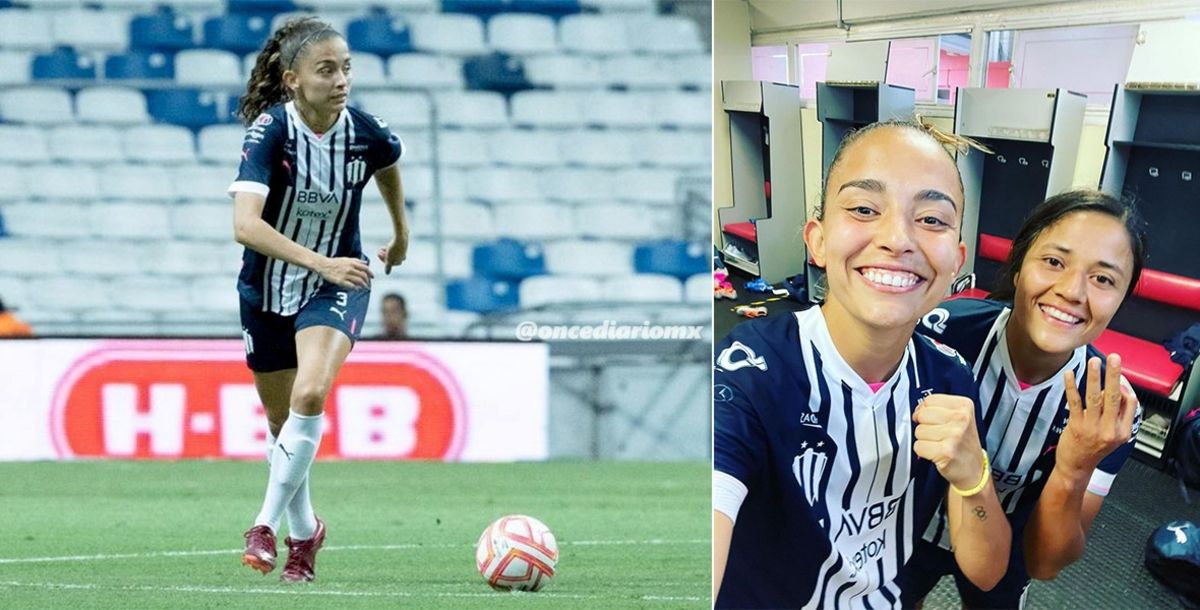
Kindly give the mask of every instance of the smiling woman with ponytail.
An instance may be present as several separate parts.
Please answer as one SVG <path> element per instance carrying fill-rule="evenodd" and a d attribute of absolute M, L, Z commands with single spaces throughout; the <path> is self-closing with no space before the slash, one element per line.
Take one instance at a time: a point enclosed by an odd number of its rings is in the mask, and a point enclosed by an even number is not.
<path fill-rule="evenodd" d="M 314 17 L 291 20 L 275 31 L 260 52 L 236 114 L 247 127 L 238 175 L 228 190 L 234 201 L 234 238 L 245 247 L 238 285 L 247 362 L 267 416 L 270 474 L 262 507 L 246 537 L 242 563 L 267 575 L 276 565 L 276 534 L 286 513 L 289 555 L 281 577 L 287 581 L 312 581 L 315 577 L 315 557 L 326 537 L 325 523 L 314 515 L 309 492 L 309 471 L 321 439 L 324 403 L 335 377 L 362 331 L 373 274 L 361 245 L 359 218 L 363 188 L 373 176 L 393 219 L 394 239 L 377 252 L 386 274 L 404 261 L 409 241 L 399 163 L 405 146 L 382 119 L 348 106 L 352 78 L 350 51 L 340 33 Z"/>

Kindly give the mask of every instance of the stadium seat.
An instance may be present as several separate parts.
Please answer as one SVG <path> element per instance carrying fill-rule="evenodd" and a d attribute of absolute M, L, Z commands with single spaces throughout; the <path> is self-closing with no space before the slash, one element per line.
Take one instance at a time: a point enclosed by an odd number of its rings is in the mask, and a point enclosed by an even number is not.
<path fill-rule="evenodd" d="M 191 203 L 172 206 L 168 209 L 169 214 L 170 234 L 179 239 L 225 241 L 233 240 L 233 227 L 232 208 L 229 203 L 220 204 L 214 203 Z"/>
<path fill-rule="evenodd" d="M 558 139 L 554 133 L 549 132 L 520 129 L 501 131 L 488 136 L 488 153 L 497 165 L 522 167 L 543 168 L 559 165 L 562 161 L 559 152 Z"/>
<path fill-rule="evenodd" d="M 401 88 L 442 89 L 463 89 L 465 85 L 462 59 L 447 56 L 416 53 L 408 53 L 392 56 L 387 63 L 390 83 Z"/>
<path fill-rule="evenodd" d="M 225 290 L 230 290 L 234 285 L 233 278 L 240 268 L 243 247 L 231 239 L 223 242 L 167 239 L 161 241 L 147 242 L 142 248 L 148 261 L 152 261 L 152 271 L 156 274 L 187 276 L 208 275 L 225 275 Z"/>
<path fill-rule="evenodd" d="M 104 66 L 104 78 L 112 80 L 130 79 L 134 80 L 157 79 L 174 79 L 174 58 L 170 55 L 159 52 L 141 51 L 134 51 L 125 54 L 111 55 L 106 58 Z"/>
<path fill-rule="evenodd" d="M 126 87 L 104 86 L 86 88 L 79 91 L 75 97 L 77 115 L 80 122 L 89 123 L 101 123 L 117 125 L 132 125 L 150 122 L 145 96 L 140 90 Z"/>
<path fill-rule="evenodd" d="M 42 276 L 59 273 L 62 269 L 59 249 L 45 248 L 45 240 L 11 237 L 0 240 L 0 275 L 28 277 L 33 276 Z"/>
<path fill-rule="evenodd" d="M 487 36 L 489 44 L 495 51 L 520 56 L 542 54 L 552 54 L 558 51 L 555 25 L 554 20 L 546 16 L 520 13 L 499 14 L 487 21 Z"/>
<path fill-rule="evenodd" d="M 107 292 L 114 307 L 127 311 L 167 312 L 184 310 L 191 307 L 191 298 L 187 281 L 179 278 L 148 276 L 126 276 L 108 284 Z"/>
<path fill-rule="evenodd" d="M 432 14 L 419 16 L 413 19 L 411 38 L 413 47 L 420 51 L 462 57 L 485 54 L 489 51 L 485 42 L 483 25 L 480 19 L 471 15 L 459 14 Z"/>
<path fill-rule="evenodd" d="M 96 10 L 70 10 L 65 12 L 55 13 L 52 18 L 52 39 L 55 46 L 68 45 L 80 50 L 98 50 L 122 52 L 128 48 L 130 16 L 123 12 Z"/>
<path fill-rule="evenodd" d="M 508 115 L 505 97 L 495 92 L 470 91 L 468 92 L 442 92 L 435 94 L 435 101 L 437 105 L 439 126 L 448 127 L 458 127 L 482 129 L 506 127 L 508 123 Z"/>
<path fill-rule="evenodd" d="M 335 30 L 345 36 L 347 24 L 358 15 L 342 12 L 340 13 L 319 13 L 315 15 L 319 20 L 326 23 Z M 315 16 L 311 10 L 303 9 L 289 12 L 277 13 L 271 16 L 269 30 L 274 32 L 291 20 L 304 17 Z M 311 5 L 306 1 L 305 6 Z M 251 55 L 257 55 L 254 51 Z"/>
<path fill-rule="evenodd" d="M 403 138 L 403 128 L 415 128 L 425 130 L 429 129 L 431 109 L 428 98 L 416 93 L 370 92 L 356 95 L 357 106 L 385 120 L 392 129 L 398 131 Z"/>
<path fill-rule="evenodd" d="M 557 17 L 573 14 L 581 12 L 582 8 L 579 0 L 512 0 L 512 11 L 516 13 L 529 13 L 546 15 Z"/>
<path fill-rule="evenodd" d="M 364 88 L 378 88 L 386 86 L 388 82 L 383 59 L 374 54 L 361 52 L 352 52 L 352 64 L 353 86 Z"/>
<path fill-rule="evenodd" d="M 346 27 L 347 42 L 351 49 L 386 57 L 400 53 L 407 53 L 413 51 L 412 36 L 409 23 L 404 18 L 373 15 L 350 21 Z"/>
<path fill-rule="evenodd" d="M 571 168 L 563 168 L 542 173 L 540 177 L 541 191 L 546 199 L 569 203 L 610 201 L 615 187 L 614 175 L 611 171 L 595 169 Z"/>
<path fill-rule="evenodd" d="M 705 89 L 712 87 L 712 61 L 711 56 L 705 53 L 697 53 L 677 56 L 671 60 L 672 66 L 666 74 L 673 76 L 676 83 L 682 86 Z"/>
<path fill-rule="evenodd" d="M 227 9 L 228 13 L 235 14 L 268 15 L 298 10 L 297 4 L 291 0 L 229 0 Z"/>
<path fill-rule="evenodd" d="M 130 25 L 130 46 L 131 50 L 165 51 L 170 52 L 188 49 L 195 47 L 195 26 L 191 16 L 164 9 L 152 15 L 139 15 L 132 18 Z"/>
<path fill-rule="evenodd" d="M 581 3 L 584 8 L 601 13 L 639 13 L 643 14 L 652 13 L 657 9 L 657 0 L 581 0 Z"/>
<path fill-rule="evenodd" d="M 161 239 L 170 235 L 168 207 L 157 203 L 108 203 L 92 206 L 87 219 L 94 235 L 108 239 L 121 238 L 147 240 L 152 239 Z"/>
<path fill-rule="evenodd" d="M 77 277 L 87 277 L 102 276 L 109 278 L 142 273 L 151 270 L 151 260 L 147 255 L 139 243 L 118 239 L 78 239 L 64 244 L 63 252 L 68 254 L 62 257 L 63 271 Z M 91 218 L 94 214 L 102 214 L 107 207 L 104 203 L 86 206 L 85 214 L 75 221 Z M 84 221 L 85 226 L 91 229 L 88 223 Z"/>
<path fill-rule="evenodd" d="M 603 300 L 613 302 L 675 303 L 683 300 L 683 286 L 679 279 L 668 275 L 649 273 L 639 273 L 632 275 L 607 278 L 601 282 L 601 295 Z"/>
<path fill-rule="evenodd" d="M 29 86 L 31 87 L 18 87 L 0 90 L 0 120 L 7 122 L 39 124 L 60 124 L 74 122 L 71 96 L 67 91 L 58 88 Z"/>
<path fill-rule="evenodd" d="M 167 170 L 159 167 L 140 165 L 115 165 L 105 168 L 100 175 L 100 195 L 106 199 L 117 200 L 126 200 L 138 202 L 148 201 L 161 204 L 173 200 L 174 194 Z M 166 224 L 165 205 L 162 220 L 165 235 Z"/>
<path fill-rule="evenodd" d="M 257 51 L 262 48 L 270 33 L 268 19 L 258 15 L 247 15 L 229 14 L 211 17 L 205 20 L 202 28 L 204 46 L 208 48 L 226 50 L 240 55 Z"/>
<path fill-rule="evenodd" d="M 78 9 L 82 3 L 82 0 L 20 0 L 19 5 L 35 11 L 58 11 L 60 12 L 69 9 Z M 5 6 L 10 6 L 17 4 L 10 0 Z"/>
<path fill-rule="evenodd" d="M 0 276 L 0 300 L 2 300 L 6 308 L 15 311 L 21 316 L 22 311 L 29 300 L 27 286 L 27 281 L 23 278 L 8 276 Z"/>
<path fill-rule="evenodd" d="M 92 201 L 100 188 L 96 172 L 90 167 L 83 165 L 55 164 L 30 166 L 25 180 L 31 196 L 38 199 L 70 201 Z"/>
<path fill-rule="evenodd" d="M 20 142 L 22 146 L 0 146 L 0 162 L 40 163 L 49 160 L 49 149 L 42 129 L 31 126 L 23 126 L 0 123 L 0 142 Z M 0 103 L 0 118 L 3 118 L 3 107 Z"/>
<path fill-rule="evenodd" d="M 560 205 L 536 204 L 509 204 L 496 207 L 494 217 L 496 234 L 521 239 L 555 239 L 572 237 L 574 233 L 570 208 Z"/>
<path fill-rule="evenodd" d="M 711 264 L 709 248 L 704 244 L 670 240 L 639 245 L 634 252 L 634 267 L 638 273 L 663 274 L 673 276 L 682 280 L 696 274 L 706 273 L 710 270 Z"/>
<path fill-rule="evenodd" d="M 150 114 L 158 121 L 193 128 L 199 128 L 204 126 L 229 121 L 221 112 L 221 103 L 215 94 L 194 89 L 172 89 L 147 92 L 147 103 Z"/>
<path fill-rule="evenodd" d="M 638 161 L 646 165 L 685 168 L 699 170 L 711 168 L 711 141 L 708 133 L 695 133 L 658 130 L 660 131 L 646 131 L 636 136 L 634 150 Z"/>
<path fill-rule="evenodd" d="M 576 232 L 583 237 L 590 237 L 616 239 L 649 239 L 660 238 L 679 225 L 679 215 L 677 210 L 658 208 L 648 208 L 632 204 L 597 203 L 581 205 L 574 210 Z"/>
<path fill-rule="evenodd" d="M 456 167 L 474 167 L 489 165 L 491 161 L 488 150 L 486 136 L 478 131 L 470 130 L 443 130 L 438 133 L 439 153 L 440 162 L 445 165 Z"/>
<path fill-rule="evenodd" d="M 18 51 L 0 50 L 0 86 L 11 85 L 23 85 L 29 83 L 31 79 L 31 68 L 34 55 L 28 51 Z"/>
<path fill-rule="evenodd" d="M 0 9 L 0 47 L 10 50 L 48 50 L 54 47 L 51 31 L 51 13 L 47 12 L 13 8 Z"/>
<path fill-rule="evenodd" d="M 585 277 L 536 276 L 522 282 L 519 288 L 519 303 L 522 308 L 530 308 L 565 303 L 593 303 L 599 301 L 601 293 L 599 283 L 595 278 Z"/>
<path fill-rule="evenodd" d="M 214 49 L 193 49 L 181 51 L 175 55 L 175 79 L 178 84 L 188 86 L 198 86 L 235 87 L 244 85 L 246 80 L 242 75 L 241 59 L 232 52 Z"/>
<path fill-rule="evenodd" d="M 629 88 L 648 89 L 670 88 L 676 85 L 676 76 L 673 72 L 675 66 L 670 62 L 658 56 L 636 55 L 622 55 L 601 59 L 599 64 L 602 82 L 610 86 L 621 86 Z"/>
<path fill-rule="evenodd" d="M 491 237 L 495 235 L 492 212 L 488 206 L 475 203 L 464 203 L 460 204 L 443 204 L 442 210 L 443 234 L 449 238 L 458 238 L 481 239 Z"/>
<path fill-rule="evenodd" d="M 633 19 L 627 22 L 629 40 L 636 51 L 641 53 L 666 55 L 671 54 L 683 54 L 704 52 L 705 48 L 700 38 L 698 25 L 696 21 L 685 17 L 672 15 L 652 15 Z"/>
<path fill-rule="evenodd" d="M 541 91 L 527 91 L 514 94 L 511 99 L 512 113 L 512 123 L 516 126 L 523 126 L 555 128 L 578 127 L 583 105 L 576 96 L 559 92 Z"/>
<path fill-rule="evenodd" d="M 624 20 L 618 17 L 602 15 L 571 15 L 559 20 L 559 46 L 568 52 L 594 55 L 615 55 L 628 53 L 632 50 Z"/>
<path fill-rule="evenodd" d="M 625 275 L 633 273 L 631 245 L 610 241 L 571 240 L 548 244 L 546 248 L 547 269 L 551 274 L 596 276 Z"/>
<path fill-rule="evenodd" d="M 666 126 L 674 126 L 682 128 L 701 128 L 709 131 L 712 120 L 711 96 L 707 93 L 672 92 L 657 97 L 653 106 L 654 116 L 658 124 Z"/>
<path fill-rule="evenodd" d="M 96 67 L 92 58 L 88 55 L 80 55 L 72 47 L 60 47 L 51 52 L 36 55 L 33 59 L 31 73 L 33 80 L 90 80 L 96 78 Z"/>
<path fill-rule="evenodd" d="M 482 277 L 513 282 L 519 282 L 526 278 L 546 273 L 544 250 L 540 245 L 532 243 L 524 243 L 516 240 L 504 238 L 494 242 L 475 245 L 472 254 L 472 264 L 475 274 Z"/>
<path fill-rule="evenodd" d="M 5 206 L 3 210 L 4 220 L 8 234 L 20 238 L 42 238 L 57 239 L 83 237 L 88 235 L 90 230 L 88 223 L 84 222 L 87 206 L 79 203 L 39 202 L 35 203 L 19 203 Z"/>
<path fill-rule="evenodd" d="M 495 168 L 490 167 L 477 170 L 471 173 L 472 178 L 467 186 L 467 195 L 471 198 L 495 203 L 518 202 L 540 199 L 541 195 L 537 173 L 532 170 L 509 168 Z"/>
<path fill-rule="evenodd" d="M 612 168 L 627 167 L 635 164 L 632 141 L 626 133 L 618 131 L 602 130 L 580 130 L 560 137 L 560 153 L 568 164 L 590 168 Z"/>
<path fill-rule="evenodd" d="M 70 277 L 55 275 L 31 279 L 29 283 L 29 309 L 71 312 L 75 313 L 105 310 L 112 307 L 106 287 L 107 282 L 102 278 Z M 21 316 L 28 319 L 26 315 Z"/>
<path fill-rule="evenodd" d="M 184 165 L 173 169 L 170 174 L 170 182 L 174 190 L 173 199 L 200 202 L 219 202 L 224 204 L 230 201 L 226 191 L 235 179 L 237 174 L 237 166 Z"/>
<path fill-rule="evenodd" d="M 525 75 L 532 84 L 564 89 L 595 89 L 604 85 L 599 61 L 593 57 L 562 55 L 546 55 L 528 58 L 525 62 Z"/>
<path fill-rule="evenodd" d="M 199 131 L 197 140 L 198 144 L 198 155 L 200 160 L 217 163 L 228 162 L 232 160 L 239 160 L 246 134 L 246 129 L 237 123 L 228 125 L 214 125 L 205 127 Z"/>
<path fill-rule="evenodd" d="M 119 145 L 119 133 L 115 128 L 103 126 L 65 125 L 49 129 L 47 136 L 51 158 L 58 161 L 92 163 L 119 162 L 124 160 Z"/>
<path fill-rule="evenodd" d="M 676 181 L 679 175 L 672 170 L 657 169 L 627 168 L 616 173 L 614 182 L 615 190 L 613 194 L 619 200 L 647 204 L 658 204 L 667 205 L 674 204 L 676 200 Z"/>
<path fill-rule="evenodd" d="M 122 131 L 122 147 L 125 157 L 130 160 L 144 163 L 165 164 L 194 163 L 196 159 L 195 145 L 192 131 L 182 127 L 165 125 L 144 125 Z"/>
<path fill-rule="evenodd" d="M 486 314 L 514 309 L 518 306 L 518 292 L 515 286 L 506 282 L 477 277 L 447 282 L 446 289 L 446 308 L 452 310 L 469 311 Z"/>
<path fill-rule="evenodd" d="M 688 303 L 700 305 L 701 304 L 711 304 L 713 297 L 713 276 L 708 273 L 699 273 L 686 278 L 684 286 L 684 300 Z"/>
<path fill-rule="evenodd" d="M 4 184 L 5 188 L 0 190 L 0 204 L 7 202 L 20 201 L 26 197 L 25 176 L 25 171 L 23 167 L 13 164 L 0 163 L 0 184 Z M 4 126 L 0 126 L 0 141 L 2 141 L 3 135 L 6 131 Z"/>
<path fill-rule="evenodd" d="M 533 84 L 526 78 L 522 62 L 519 58 L 500 54 L 477 57 L 466 60 L 463 66 L 463 74 L 469 89 L 478 90 L 486 90 L 509 94 L 534 88 Z"/>
<path fill-rule="evenodd" d="M 224 312 L 230 314 L 236 321 L 240 306 L 239 297 L 231 277 L 204 277 L 190 282 L 189 291 L 189 299 L 192 307 L 201 312 Z"/>

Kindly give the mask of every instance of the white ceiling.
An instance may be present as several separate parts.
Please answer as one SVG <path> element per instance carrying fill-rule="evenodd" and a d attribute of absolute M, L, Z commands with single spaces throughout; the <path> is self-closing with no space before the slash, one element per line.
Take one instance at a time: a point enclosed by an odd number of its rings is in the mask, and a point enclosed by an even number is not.
<path fill-rule="evenodd" d="M 1021 6 L 1055 4 L 1061 3 L 1067 0 L 842 0 L 843 19 L 847 24 L 862 23 L 898 18 L 920 17 Z M 747 0 L 750 10 L 751 30 L 756 33 L 781 30 L 831 26 L 837 24 L 837 0 Z"/>

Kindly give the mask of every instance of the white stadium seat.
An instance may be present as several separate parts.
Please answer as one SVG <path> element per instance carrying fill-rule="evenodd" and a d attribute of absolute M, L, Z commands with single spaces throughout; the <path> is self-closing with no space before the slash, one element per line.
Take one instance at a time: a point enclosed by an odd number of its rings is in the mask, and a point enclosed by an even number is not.
<path fill-rule="evenodd" d="M 234 274 L 227 277 L 221 276 L 200 278 L 190 283 L 189 290 L 189 299 L 193 308 L 203 312 L 223 312 L 231 314 L 236 321 L 240 306 L 239 296 L 236 287 L 236 278 Z"/>
<path fill-rule="evenodd" d="M 574 234 L 573 221 L 570 208 L 562 205 L 536 204 L 510 204 L 497 206 L 495 210 L 495 229 L 498 236 L 526 239 L 553 239 L 570 237 Z"/>
<path fill-rule="evenodd" d="M 372 88 L 385 87 L 388 83 L 384 61 L 379 56 L 364 52 L 354 52 L 351 59 L 353 83 L 355 87 Z M 337 31 L 345 31 L 343 28 Z"/>
<path fill-rule="evenodd" d="M 712 303 L 713 295 L 713 278 L 710 274 L 704 273 L 700 273 L 688 277 L 684 286 L 684 300 L 689 303 L 699 305 Z"/>
<path fill-rule="evenodd" d="M 528 58 L 524 63 L 525 75 L 532 84 L 554 87 L 560 89 L 594 89 L 604 86 L 600 62 L 593 57 L 562 55 L 548 55 Z"/>
<path fill-rule="evenodd" d="M 115 128 L 103 126 L 66 125 L 52 128 L 47 132 L 51 158 L 62 161 L 98 163 L 123 161 L 119 133 Z"/>
<path fill-rule="evenodd" d="M 23 85 L 30 82 L 33 53 L 29 51 L 5 50 L 0 50 L 0 85 Z M 4 38 L 0 36 L 0 41 Z"/>
<path fill-rule="evenodd" d="M 557 53 L 557 45 L 555 23 L 553 19 L 543 15 L 513 13 L 496 15 L 489 20 L 487 25 L 488 41 L 493 50 L 513 55 L 524 55 Z"/>
<path fill-rule="evenodd" d="M 239 160 L 246 134 L 246 129 L 240 125 L 210 125 L 200 130 L 198 137 L 198 155 L 200 160 L 219 163 Z"/>
<path fill-rule="evenodd" d="M 43 130 L 38 127 L 6 124 L 0 124 L 0 142 L 20 142 L 22 146 L 0 146 L 0 162 L 38 163 L 48 161 L 50 157 L 49 148 Z"/>
<path fill-rule="evenodd" d="M 438 132 L 438 137 L 440 162 L 444 165 L 459 167 L 474 167 L 488 165 L 490 160 L 485 134 L 474 130 L 443 130 Z"/>
<path fill-rule="evenodd" d="M 39 276 L 58 273 L 62 270 L 59 250 L 47 248 L 44 240 L 38 239 L 14 238 L 0 239 L 0 274 L 20 276 Z M 82 219 L 78 222 L 87 222 Z"/>
<path fill-rule="evenodd" d="M 360 211 L 359 222 L 363 243 L 387 242 L 393 236 L 392 221 L 386 205 L 382 201 L 368 200 L 364 192 L 364 196 Z M 415 234 L 417 227 L 412 226 L 409 231 Z M 374 257 L 374 252 L 368 252 L 368 256 Z"/>
<path fill-rule="evenodd" d="M 708 133 L 661 131 L 647 131 L 636 136 L 635 155 L 641 163 L 648 165 L 685 168 L 699 170 L 706 170 L 711 167 L 711 140 Z"/>
<path fill-rule="evenodd" d="M 170 179 L 173 189 L 174 199 L 211 202 L 231 203 L 227 190 L 237 176 L 237 166 L 191 165 L 185 165 L 172 169 Z"/>
<path fill-rule="evenodd" d="M 43 124 L 55 124 L 70 123 L 74 121 L 72 99 L 68 92 L 60 88 L 31 86 L 0 90 L 0 120 L 8 122 Z"/>
<path fill-rule="evenodd" d="M 150 261 L 145 255 L 145 251 L 137 243 L 115 239 L 82 239 L 64 243 L 61 251 L 65 254 L 62 258 L 63 270 L 76 277 L 92 277 L 96 276 L 109 277 L 141 274 L 149 270 Z M 90 212 L 82 218 L 92 217 Z M 98 206 L 89 206 L 93 209 Z M 103 238 L 110 236 L 99 236 Z"/>
<path fill-rule="evenodd" d="M 51 13 L 14 8 L 0 9 L 0 47 L 11 49 L 48 50 L 54 46 L 51 30 Z"/>
<path fill-rule="evenodd" d="M 37 309 L 44 310 L 78 312 L 103 310 L 111 308 L 111 301 L 106 287 L 108 282 L 99 278 L 54 275 L 32 279 L 29 283 L 30 310 Z"/>
<path fill-rule="evenodd" d="M 350 13 L 344 9 L 339 12 L 322 12 L 321 5 L 306 1 L 303 6 L 313 5 L 316 9 L 316 14 L 312 11 L 294 11 L 275 14 L 271 19 L 270 26 L 270 31 L 275 32 L 288 21 L 302 17 L 315 16 L 322 21 L 328 24 L 336 31 L 344 34 L 351 17 Z M 358 62 L 356 53 L 351 61 Z M 363 3 L 359 2 L 355 8 L 361 8 Z"/>
<path fill-rule="evenodd" d="M 574 211 L 576 232 L 583 237 L 595 237 L 599 238 L 645 240 L 668 237 L 680 227 L 680 214 L 677 208 L 649 208 L 632 204 L 588 204 L 577 207 Z"/>
<path fill-rule="evenodd" d="M 678 54 L 699 53 L 705 51 L 699 32 L 699 27 L 696 21 L 686 17 L 674 15 L 650 15 L 635 18 L 627 22 L 629 40 L 638 52 L 650 54 Z"/>
<path fill-rule="evenodd" d="M 629 40 L 624 18 L 602 15 L 571 15 L 563 18 L 559 23 L 559 43 L 561 48 L 568 52 L 597 55 L 613 55 L 627 53 L 632 49 Z"/>
<path fill-rule="evenodd" d="M 162 239 L 170 235 L 170 226 L 168 218 L 168 206 L 148 203 L 110 203 L 91 206 L 87 219 L 95 236 L 110 239 L 117 238 L 140 239 Z"/>
<path fill-rule="evenodd" d="M 601 286 L 602 298 L 607 301 L 620 302 L 679 302 L 683 300 L 683 287 L 680 281 L 673 276 L 658 274 L 635 274 L 633 275 L 608 278 L 602 281 Z"/>
<path fill-rule="evenodd" d="M 541 194 L 537 173 L 532 170 L 505 168 L 484 168 L 471 172 L 471 179 L 466 187 L 469 198 L 499 203 L 523 201 L 540 198 Z"/>
<path fill-rule="evenodd" d="M 467 238 L 483 240 L 491 238 L 495 236 L 492 211 L 488 206 L 474 203 L 465 203 L 463 204 L 447 204 L 442 207 L 443 232 L 446 237 L 453 238 Z"/>
<path fill-rule="evenodd" d="M 29 300 L 26 279 L 13 276 L 0 276 L 0 300 L 2 300 L 6 308 L 20 313 Z"/>
<path fill-rule="evenodd" d="M 582 0 L 581 3 L 583 7 L 594 10 L 601 13 L 641 13 L 645 14 L 652 13 L 657 9 L 657 4 L 656 0 Z"/>
<path fill-rule="evenodd" d="M 213 49 L 191 49 L 178 52 L 175 57 L 175 82 L 181 85 L 194 86 L 243 86 L 247 80 L 242 76 L 241 61 L 237 55 L 228 51 Z"/>
<path fill-rule="evenodd" d="M 5 226 L 9 234 L 16 237 L 61 238 L 82 237 L 89 234 L 90 229 L 86 221 L 87 205 L 76 203 L 40 202 L 36 203 L 21 203 L 5 206 L 2 210 Z"/>
<path fill-rule="evenodd" d="M 511 99 L 512 109 L 512 123 L 517 126 L 526 126 L 550 128 L 578 128 L 583 105 L 575 94 L 544 91 L 527 91 L 514 94 Z"/>
<path fill-rule="evenodd" d="M 104 86 L 81 89 L 75 97 L 78 120 L 85 123 L 101 123 L 121 125 L 141 124 L 150 122 L 145 95 L 140 90 L 127 87 Z"/>
<path fill-rule="evenodd" d="M 573 165 L 592 168 L 615 168 L 631 166 L 636 164 L 630 135 L 624 132 L 604 130 L 581 130 L 563 136 L 560 140 L 560 152 L 567 163 Z"/>
<path fill-rule="evenodd" d="M 520 130 L 506 130 L 491 134 L 488 138 L 488 153 L 496 165 L 542 168 L 555 166 L 563 163 L 559 154 L 558 138 L 555 132 Z"/>
<path fill-rule="evenodd" d="M 488 50 L 485 40 L 483 24 L 477 16 L 466 14 L 446 13 L 420 16 L 412 19 L 411 37 L 413 46 L 418 50 L 432 53 L 464 57 L 485 54 Z"/>
<path fill-rule="evenodd" d="M 191 130 L 183 127 L 167 125 L 144 125 L 122 130 L 122 145 L 126 158 L 137 162 L 163 164 L 192 163 L 196 158 L 194 139 Z"/>
<path fill-rule="evenodd" d="M 522 308 L 529 308 L 564 303 L 593 303 L 598 301 L 601 293 L 599 283 L 595 278 L 585 277 L 535 276 L 522 281 L 519 290 L 519 303 Z"/>
<path fill-rule="evenodd" d="M 127 13 L 98 10 L 72 10 L 54 14 L 51 22 L 54 46 L 70 46 L 80 50 L 124 51 L 129 45 L 129 29 L 131 18 Z"/>
<path fill-rule="evenodd" d="M 84 165 L 69 165 L 52 164 L 31 166 L 26 177 L 26 185 L 31 195 L 36 198 L 53 200 L 92 201 L 99 190 L 99 182 L 97 174 L 92 168 Z"/>
<path fill-rule="evenodd" d="M 547 199 L 571 203 L 584 202 L 611 201 L 615 186 L 613 173 L 607 170 L 575 168 L 563 168 L 542 173 L 540 179 L 542 192 Z"/>
<path fill-rule="evenodd" d="M 661 96 L 641 93 L 609 92 L 603 92 L 588 96 L 589 103 L 584 106 L 584 124 L 616 128 L 642 128 L 656 125 L 655 106 L 661 101 Z"/>
<path fill-rule="evenodd" d="M 6 188 L 0 189 L 0 203 L 11 201 L 19 201 L 24 200 L 27 196 L 25 184 L 25 169 L 20 165 L 0 163 L 0 184 L 4 184 Z M 0 135 L 0 141 L 3 141 L 3 135 Z M 3 213 L 7 216 L 7 211 Z"/>
<path fill-rule="evenodd" d="M 465 91 L 463 92 L 442 92 L 435 95 L 439 125 L 482 129 L 506 127 L 508 123 L 508 112 L 504 96 L 498 93 L 481 91 Z"/>
<path fill-rule="evenodd" d="M 627 168 L 618 172 L 615 177 L 615 190 L 613 194 L 618 200 L 648 204 L 659 204 L 668 205 L 676 202 L 676 181 L 679 175 L 675 171 L 660 169 Z"/>
<path fill-rule="evenodd" d="M 99 173 L 100 196 L 112 200 L 147 202 L 165 204 L 174 199 L 174 193 L 167 170 L 160 167 L 145 165 L 114 165 L 105 168 Z M 161 206 L 165 210 L 166 205 Z M 165 211 L 163 217 L 165 223 Z"/>
<path fill-rule="evenodd" d="M 674 77 L 676 84 L 703 88 L 712 88 L 712 57 L 705 53 L 679 55 L 672 60 L 673 67 L 667 72 Z"/>
<path fill-rule="evenodd" d="M 547 269 L 550 273 L 568 275 L 594 275 L 603 276 L 629 274 L 633 272 L 632 258 L 633 250 L 632 245 L 609 241 L 570 240 L 545 245 L 545 254 Z"/>
<path fill-rule="evenodd" d="M 215 241 L 167 240 L 147 243 L 144 249 L 150 262 L 150 271 L 156 274 L 179 275 L 189 276 L 211 274 L 224 274 L 233 277 L 240 271 L 242 247 L 231 238 L 226 241 Z"/>
<path fill-rule="evenodd" d="M 108 284 L 108 294 L 115 308 L 131 311 L 163 312 L 184 310 L 191 306 L 191 298 L 187 280 L 177 278 L 146 276 L 128 276 Z"/>
<path fill-rule="evenodd" d="M 358 102 L 356 106 L 383 119 L 393 130 L 397 130 L 403 138 L 402 128 L 430 129 L 430 101 L 418 93 L 369 92 L 355 95 Z"/>
<path fill-rule="evenodd" d="M 417 53 L 405 53 L 392 56 L 387 63 L 389 83 L 401 88 L 436 89 L 463 89 L 465 85 L 462 67 L 464 61 L 455 57 Z"/>
<path fill-rule="evenodd" d="M 672 72 L 674 66 L 668 61 L 656 56 L 636 55 L 623 55 L 603 59 L 600 63 L 601 78 L 604 83 L 610 85 L 623 85 L 633 88 L 653 89 L 660 88 L 669 88 L 674 86 L 676 77 Z"/>
<path fill-rule="evenodd" d="M 656 97 L 653 104 L 654 114 L 658 124 L 666 126 L 675 126 L 685 128 L 700 128 L 709 130 L 712 119 L 711 95 L 706 92 L 673 92 Z"/>
<path fill-rule="evenodd" d="M 224 240 L 232 241 L 234 237 L 233 226 L 233 206 L 230 202 L 224 205 L 205 203 L 178 204 L 169 207 L 171 234 L 180 239 L 207 240 L 219 241 Z"/>

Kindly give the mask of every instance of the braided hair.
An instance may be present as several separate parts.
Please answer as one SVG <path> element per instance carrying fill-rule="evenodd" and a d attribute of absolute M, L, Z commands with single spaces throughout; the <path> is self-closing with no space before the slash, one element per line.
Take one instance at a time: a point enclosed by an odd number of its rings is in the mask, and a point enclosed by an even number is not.
<path fill-rule="evenodd" d="M 287 21 L 267 41 L 257 57 L 255 65 L 248 81 L 245 95 L 241 97 L 235 114 L 247 127 L 263 112 L 272 105 L 289 99 L 291 93 L 283 83 L 283 75 L 286 70 L 293 69 L 297 58 L 309 44 L 342 35 L 328 24 L 314 17 L 302 17 Z"/>

